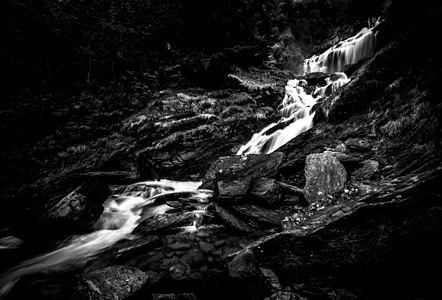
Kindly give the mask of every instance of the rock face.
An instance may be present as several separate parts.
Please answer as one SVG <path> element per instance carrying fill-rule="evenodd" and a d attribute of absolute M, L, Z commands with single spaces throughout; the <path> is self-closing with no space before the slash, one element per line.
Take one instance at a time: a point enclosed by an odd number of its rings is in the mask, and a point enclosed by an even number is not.
<path fill-rule="evenodd" d="M 43 224 L 52 226 L 54 225 L 63 227 L 67 227 L 70 229 L 86 229 L 92 226 L 97 221 L 103 210 L 102 204 L 108 197 L 110 193 L 108 185 L 98 180 L 91 180 L 81 185 L 50 209 L 46 215 L 42 219 Z"/>
<path fill-rule="evenodd" d="M 147 274 L 136 268 L 124 266 L 113 266 L 97 270 L 81 275 L 78 285 L 77 290 L 84 298 L 97 300 L 106 299 L 123 299 L 131 295 L 139 289 L 149 280 L 149 276 Z"/>
<path fill-rule="evenodd" d="M 306 184 L 304 188 L 306 200 L 310 203 L 326 200 L 331 194 L 340 190 L 343 188 L 347 178 L 347 172 L 341 163 L 334 157 L 328 154 L 321 153 L 319 154 L 312 154 L 307 156 L 306 161 L 305 173 L 306 179 Z"/>

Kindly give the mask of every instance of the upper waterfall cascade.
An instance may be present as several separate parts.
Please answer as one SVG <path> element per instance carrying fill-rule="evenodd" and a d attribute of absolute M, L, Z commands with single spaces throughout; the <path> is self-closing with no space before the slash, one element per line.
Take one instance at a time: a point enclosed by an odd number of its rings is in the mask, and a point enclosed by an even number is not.
<path fill-rule="evenodd" d="M 374 30 L 379 23 L 378 21 L 373 27 L 363 29 L 356 35 L 338 43 L 321 54 L 312 56 L 312 57 L 304 61 L 303 70 L 304 74 L 307 74 L 316 72 L 329 73 L 342 72 L 346 65 L 357 63 L 361 59 L 370 55 L 374 52 L 376 45 L 376 33 Z"/>
<path fill-rule="evenodd" d="M 361 59 L 373 53 L 376 45 L 376 33 L 374 30 L 379 23 L 377 20 L 375 24 L 372 28 L 364 28 L 356 35 L 338 43 L 321 54 L 317 55 L 305 60 L 303 66 L 304 74 L 318 72 L 332 74 L 326 80 L 326 85 L 316 89 L 312 95 L 306 93 L 304 87 L 306 84 L 305 80 L 289 80 L 285 88 L 285 96 L 280 106 L 281 119 L 277 122 L 269 125 L 259 132 L 254 134 L 248 143 L 240 147 L 237 153 L 238 155 L 247 154 L 266 154 L 271 153 L 279 148 L 297 136 L 313 127 L 313 120 L 315 113 L 311 111 L 313 106 L 317 103 L 318 99 L 329 96 L 335 92 L 342 86 L 350 81 L 346 74 L 342 72 L 346 65 L 357 63 Z"/>

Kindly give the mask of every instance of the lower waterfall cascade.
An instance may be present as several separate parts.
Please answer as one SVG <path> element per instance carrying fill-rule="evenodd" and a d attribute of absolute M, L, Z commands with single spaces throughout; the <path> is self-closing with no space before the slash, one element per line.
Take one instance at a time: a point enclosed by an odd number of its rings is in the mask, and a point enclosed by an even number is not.
<path fill-rule="evenodd" d="M 204 203 L 213 195 L 211 191 L 197 189 L 201 182 L 182 182 L 167 180 L 134 183 L 126 187 L 120 192 L 115 193 L 108 198 L 103 205 L 105 209 L 94 227 L 96 230 L 92 233 L 73 238 L 68 244 L 54 251 L 31 258 L 10 269 L 0 276 L 0 300 L 4 297 L 22 276 L 43 272 L 62 270 L 68 265 L 75 265 L 80 266 L 84 264 L 93 256 L 123 239 L 129 239 L 133 230 L 144 220 L 158 214 L 163 214 L 171 208 L 165 204 L 156 204 L 156 198 L 173 194 L 181 194 L 185 197 L 190 196 Z M 198 214 L 202 212 L 194 212 Z"/>

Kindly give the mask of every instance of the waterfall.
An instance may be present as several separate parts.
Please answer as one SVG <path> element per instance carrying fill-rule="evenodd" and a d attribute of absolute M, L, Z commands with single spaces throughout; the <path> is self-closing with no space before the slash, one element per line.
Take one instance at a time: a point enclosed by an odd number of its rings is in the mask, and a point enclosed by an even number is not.
<path fill-rule="evenodd" d="M 22 276 L 42 272 L 51 272 L 59 270 L 65 270 L 69 265 L 82 266 L 89 258 L 120 240 L 131 237 L 131 233 L 141 221 L 158 214 L 162 214 L 172 208 L 164 204 L 155 205 L 155 200 L 163 195 L 178 194 L 190 195 L 204 202 L 211 196 L 211 191 L 197 189 L 201 182 L 180 182 L 167 180 L 142 182 L 127 186 L 119 193 L 108 198 L 103 205 L 104 210 L 100 218 L 94 226 L 97 231 L 74 238 L 65 246 L 54 251 L 31 258 L 10 269 L 0 276 L 0 299 L 4 297 L 14 285 Z"/>
<path fill-rule="evenodd" d="M 258 133 L 254 134 L 249 142 L 241 147 L 237 153 L 238 155 L 247 154 L 257 154 L 261 153 L 266 154 L 271 153 L 298 135 L 306 131 L 312 127 L 314 114 L 310 114 L 311 109 L 317 100 L 311 95 L 307 94 L 302 86 L 307 82 L 295 79 L 289 80 L 285 89 L 286 93 L 281 105 L 280 112 L 282 116 L 279 122 L 271 124 Z M 283 127 L 276 130 L 274 128 Z"/>
<path fill-rule="evenodd" d="M 322 97 L 331 95 L 335 92 L 341 87 L 350 81 L 346 74 L 342 72 L 339 72 L 335 73 L 331 76 L 325 79 L 327 85 L 322 87 L 317 88 L 313 94 L 313 95 Z"/>
<path fill-rule="evenodd" d="M 305 80 L 289 80 L 285 89 L 285 96 L 280 107 L 281 119 L 276 123 L 272 123 L 259 132 L 254 134 L 248 143 L 240 147 L 236 155 L 249 154 L 267 154 L 276 150 L 297 136 L 313 127 L 313 123 L 314 113 L 311 113 L 312 106 L 317 103 L 318 99 L 329 96 L 335 92 L 341 87 L 350 81 L 346 74 L 342 72 L 346 65 L 357 63 L 361 59 L 373 53 L 376 45 L 376 32 L 373 30 L 380 24 L 378 20 L 372 28 L 364 28 L 356 35 L 338 43 L 321 54 L 313 56 L 305 60 L 303 66 L 303 71 L 304 75 L 310 73 L 319 72 L 331 74 L 326 80 L 326 85 L 317 88 L 312 95 L 307 94 L 303 87 L 307 84 Z"/>
<path fill-rule="evenodd" d="M 332 73 L 343 71 L 345 66 L 356 63 L 361 59 L 372 54 L 374 52 L 376 44 L 376 34 L 373 29 L 380 23 L 376 23 L 373 27 L 363 29 L 356 35 L 340 42 L 319 55 L 315 55 L 310 58 L 305 60 L 303 67 L 304 74 L 315 73 L 313 72 Z"/>

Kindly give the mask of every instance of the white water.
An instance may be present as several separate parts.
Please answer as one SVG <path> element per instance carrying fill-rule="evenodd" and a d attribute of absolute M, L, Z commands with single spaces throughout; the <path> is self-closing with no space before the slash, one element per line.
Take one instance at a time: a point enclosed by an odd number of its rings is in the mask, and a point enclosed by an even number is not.
<path fill-rule="evenodd" d="M 0 299 L 4 297 L 13 286 L 22 276 L 40 272 L 49 272 L 66 269 L 70 265 L 75 265 L 80 266 L 86 262 L 88 258 L 122 239 L 131 238 L 131 233 L 141 221 L 155 215 L 164 213 L 171 208 L 166 205 L 153 205 L 155 199 L 162 195 L 190 192 L 194 193 L 194 197 L 198 198 L 202 202 L 207 202 L 207 198 L 211 196 L 211 191 L 205 190 L 196 190 L 202 182 L 181 182 L 166 180 L 152 181 L 142 182 L 128 186 L 118 195 L 111 196 L 104 204 L 104 211 L 96 225 L 95 224 L 96 231 L 86 235 L 80 236 L 71 240 L 69 244 L 54 251 L 34 257 L 23 262 L 17 266 L 10 269 L 0 277 Z"/>
<path fill-rule="evenodd" d="M 285 86 L 286 93 L 282 102 L 280 112 L 282 116 L 279 122 L 271 124 L 258 133 L 254 134 L 250 141 L 245 145 L 242 146 L 237 153 L 238 155 L 247 154 L 266 154 L 271 153 L 298 135 L 306 131 L 312 127 L 314 114 L 310 114 L 311 109 L 316 102 L 316 99 L 311 95 L 306 94 L 302 86 L 303 82 L 295 79 L 288 81 L 286 88 Z M 282 126 L 282 128 L 272 132 L 271 130 L 277 126 Z"/>
<path fill-rule="evenodd" d="M 316 72 L 328 73 L 332 75 L 326 79 L 326 85 L 322 87 L 318 87 L 312 95 L 306 94 L 303 87 L 305 83 L 303 80 L 289 80 L 287 84 L 285 96 L 280 107 L 281 118 L 277 123 L 273 123 L 253 135 L 250 141 L 238 150 L 237 155 L 248 154 L 267 154 L 273 152 L 300 134 L 312 128 L 314 115 L 316 115 L 310 111 L 320 98 L 329 96 L 335 92 L 341 87 L 350 81 L 343 70 L 346 65 L 357 63 L 361 59 L 373 53 L 376 45 L 376 34 L 374 30 L 379 23 L 378 20 L 372 28 L 364 28 L 356 35 L 345 40 L 330 48 L 320 55 L 316 55 L 304 61 L 303 72 L 305 74 Z"/>
<path fill-rule="evenodd" d="M 373 29 L 380 23 L 377 21 L 374 27 L 362 29 L 358 34 L 343 41 L 330 48 L 320 55 L 316 55 L 304 61 L 303 69 L 305 74 L 317 72 L 328 73 L 342 72 L 346 65 L 357 63 L 361 59 L 373 53 L 376 46 L 376 34 Z"/>
<path fill-rule="evenodd" d="M 350 81 L 346 74 L 342 72 L 338 72 L 334 74 L 332 74 L 334 75 L 326 79 L 326 81 L 327 85 L 323 87 L 317 88 L 313 94 L 313 95 L 323 97 L 332 95 L 334 93 L 341 87 Z"/>

